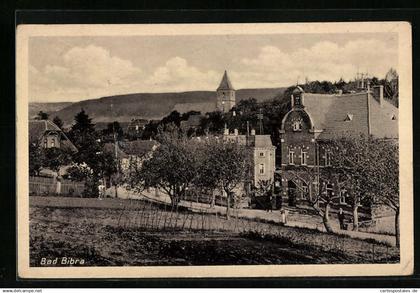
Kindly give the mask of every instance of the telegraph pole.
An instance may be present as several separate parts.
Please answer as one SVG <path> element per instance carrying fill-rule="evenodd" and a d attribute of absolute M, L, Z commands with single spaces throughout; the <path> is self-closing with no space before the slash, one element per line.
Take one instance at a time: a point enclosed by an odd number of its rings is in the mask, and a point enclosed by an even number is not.
<path fill-rule="evenodd" d="M 260 107 L 259 112 L 259 114 L 257 114 L 257 117 L 259 121 L 259 125 L 260 135 L 264 134 L 263 133 L 263 117 L 262 110 Z"/>

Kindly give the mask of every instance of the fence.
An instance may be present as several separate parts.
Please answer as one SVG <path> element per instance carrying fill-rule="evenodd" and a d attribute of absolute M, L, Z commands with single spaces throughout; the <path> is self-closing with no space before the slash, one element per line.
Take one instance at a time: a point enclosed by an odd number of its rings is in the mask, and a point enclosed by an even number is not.
<path fill-rule="evenodd" d="M 163 231 L 177 233 L 181 231 L 192 231 L 205 233 L 214 232 L 220 233 L 225 232 L 246 235 L 252 238 L 264 240 L 272 240 L 276 242 L 286 242 L 297 247 L 312 247 L 339 255 L 345 253 L 361 262 L 368 262 L 377 263 L 393 261 L 398 257 L 398 249 L 387 244 L 370 240 L 359 240 L 334 234 L 330 234 L 303 228 L 290 227 L 256 217 L 252 219 L 239 216 L 240 209 L 230 208 L 230 219 L 226 217 L 225 211 L 209 207 L 205 204 L 194 204 L 190 202 L 174 207 L 168 204 L 156 202 L 152 200 L 142 199 L 144 200 L 126 200 L 125 204 L 119 206 L 113 215 L 108 211 L 106 224 L 124 229 L 138 229 L 146 231 Z"/>
<path fill-rule="evenodd" d="M 50 195 L 57 195 L 57 180 L 53 178 L 47 177 L 43 177 L 29 176 L 29 195 L 43 195 L 45 196 Z M 65 196 L 81 196 L 86 186 L 82 183 L 74 182 L 69 180 L 61 179 L 60 195 Z"/>

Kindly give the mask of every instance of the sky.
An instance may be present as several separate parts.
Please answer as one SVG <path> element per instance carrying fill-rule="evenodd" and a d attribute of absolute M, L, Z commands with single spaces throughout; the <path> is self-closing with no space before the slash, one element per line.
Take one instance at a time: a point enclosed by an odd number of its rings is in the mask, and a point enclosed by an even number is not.
<path fill-rule="evenodd" d="M 98 37 L 90 37 L 32 36 L 29 41 L 29 102 L 73 102 L 113 95 L 146 92 L 177 92 L 197 90 L 215 90 L 226 69 L 235 89 L 248 88 L 268 88 L 289 86 L 305 80 L 324 80 L 335 81 L 341 78 L 348 80 L 353 79 L 358 71 L 382 78 L 391 67 L 398 70 L 398 35 L 394 33 L 341 33 L 339 34 L 291 34 L 245 35 L 122 36 Z"/>

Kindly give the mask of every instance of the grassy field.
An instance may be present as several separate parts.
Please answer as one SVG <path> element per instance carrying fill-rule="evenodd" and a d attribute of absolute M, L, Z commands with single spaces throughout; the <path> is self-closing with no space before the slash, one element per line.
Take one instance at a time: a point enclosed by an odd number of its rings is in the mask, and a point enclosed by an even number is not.
<path fill-rule="evenodd" d="M 364 241 L 302 228 L 286 227 L 273 223 L 267 223 L 232 217 L 229 221 L 217 214 L 193 213 L 186 209 L 172 211 L 166 206 L 138 200 L 65 198 L 49 197 L 30 197 L 30 260 L 32 266 L 40 266 L 43 258 L 52 259 L 59 257 L 68 257 L 84 259 L 84 265 L 95 266 L 146 265 L 209 265 L 232 264 L 283 264 L 346 263 L 382 263 L 399 261 L 399 252 L 397 248 L 369 241 Z"/>

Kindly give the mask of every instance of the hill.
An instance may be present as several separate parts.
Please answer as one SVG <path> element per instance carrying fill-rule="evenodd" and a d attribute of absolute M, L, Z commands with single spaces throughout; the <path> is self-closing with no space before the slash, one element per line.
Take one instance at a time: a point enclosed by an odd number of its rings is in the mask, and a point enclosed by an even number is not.
<path fill-rule="evenodd" d="M 215 106 L 215 91 L 192 91 L 190 92 L 168 93 L 141 93 L 104 97 L 96 99 L 82 101 L 70 104 L 63 108 L 51 112 L 43 110 L 53 116 L 58 115 L 67 125 L 71 124 L 76 113 L 83 108 L 95 122 L 110 122 L 116 120 L 123 122 L 129 121 L 133 118 L 156 119 L 160 119 L 172 111 L 186 112 L 192 110 L 197 110 L 203 113 L 213 111 Z M 241 89 L 236 91 L 236 96 L 237 102 L 252 97 L 260 101 L 271 99 L 284 93 L 285 88 L 265 88 L 261 89 Z"/>
<path fill-rule="evenodd" d="M 34 117 L 41 111 L 48 113 L 52 113 L 60 110 L 72 104 L 71 102 L 67 102 L 47 103 L 40 103 L 36 102 L 34 103 L 29 103 L 29 108 L 28 110 L 29 114 L 29 118 L 33 118 Z"/>

